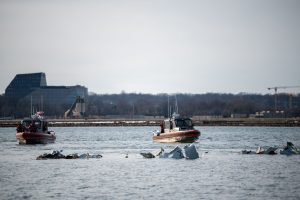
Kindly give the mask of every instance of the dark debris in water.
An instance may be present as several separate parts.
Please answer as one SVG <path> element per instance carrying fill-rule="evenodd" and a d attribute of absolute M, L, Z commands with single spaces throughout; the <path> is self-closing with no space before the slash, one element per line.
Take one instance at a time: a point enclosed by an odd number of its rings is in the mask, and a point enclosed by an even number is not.
<path fill-rule="evenodd" d="M 266 149 L 265 149 L 260 146 L 259 146 L 256 151 L 256 152 L 249 150 L 242 150 L 242 154 L 261 154 L 276 155 L 278 147 L 269 147 Z M 287 155 L 300 155 L 300 153 L 298 149 L 294 146 L 292 142 L 287 142 L 287 146 L 282 150 L 281 149 L 280 154 Z"/>
<path fill-rule="evenodd" d="M 56 150 L 51 153 L 45 153 L 41 155 L 36 158 L 38 160 L 55 159 L 81 159 L 98 158 L 102 158 L 102 155 L 98 154 L 92 155 L 94 154 L 85 153 L 87 154 L 82 154 L 78 155 L 77 153 L 65 155 L 61 153 L 63 151 L 56 151 Z"/>

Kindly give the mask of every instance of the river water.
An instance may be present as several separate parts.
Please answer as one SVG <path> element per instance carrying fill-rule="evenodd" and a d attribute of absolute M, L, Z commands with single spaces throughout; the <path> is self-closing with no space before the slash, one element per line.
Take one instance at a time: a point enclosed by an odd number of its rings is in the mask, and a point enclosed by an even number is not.
<path fill-rule="evenodd" d="M 151 137 L 154 127 L 76 127 L 60 128 L 51 128 L 56 131 L 57 139 L 54 144 L 40 145 L 19 145 L 15 140 L 15 128 L 0 128 L 0 199 L 300 199 L 300 155 L 289 156 L 281 155 L 244 155 L 240 153 L 244 149 L 256 151 L 257 146 L 277 146 L 282 149 L 289 140 L 299 149 L 300 142 L 300 128 L 289 127 L 195 127 L 203 132 L 200 139 L 195 145 L 200 155 L 200 159 L 192 160 L 159 159 L 145 159 L 139 153 L 145 151 L 153 151 L 158 150 L 162 147 L 167 150 L 171 150 L 178 145 L 183 148 L 184 144 L 164 144 L 153 142 Z M 63 154 L 80 153 L 102 154 L 103 158 L 98 159 L 54 160 L 36 160 L 37 156 L 45 153 L 49 153 L 53 150 L 63 150 Z M 128 154 L 128 158 L 124 157 Z"/>

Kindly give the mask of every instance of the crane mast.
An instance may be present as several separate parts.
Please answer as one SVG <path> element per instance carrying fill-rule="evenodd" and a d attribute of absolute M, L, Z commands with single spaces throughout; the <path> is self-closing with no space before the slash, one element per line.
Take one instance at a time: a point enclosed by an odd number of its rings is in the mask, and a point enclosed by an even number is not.
<path fill-rule="evenodd" d="M 274 90 L 274 111 L 276 112 L 278 108 L 277 107 L 278 100 L 277 97 L 278 92 L 277 94 L 278 89 L 282 89 L 295 88 L 300 88 L 300 86 L 276 86 L 274 87 L 270 87 L 266 89 L 270 90 Z M 290 96 L 290 108 L 293 106 L 291 105 L 292 99 L 291 101 L 292 96 Z"/>

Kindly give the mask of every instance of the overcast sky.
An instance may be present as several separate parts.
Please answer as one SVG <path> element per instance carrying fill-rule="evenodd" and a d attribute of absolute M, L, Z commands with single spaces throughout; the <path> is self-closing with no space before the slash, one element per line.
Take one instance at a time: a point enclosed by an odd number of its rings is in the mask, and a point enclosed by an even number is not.
<path fill-rule="evenodd" d="M 2 0 L 0 4 L 0 93 L 4 93 L 6 87 L 17 73 L 45 72 L 48 85 L 85 85 L 91 92 L 100 93 L 118 93 L 122 91 L 144 93 L 204 93 L 211 92 L 234 93 L 244 92 L 251 93 L 268 93 L 267 87 L 300 85 L 300 1 L 296 0 L 206 0 L 142 0 L 130 1 L 122 0 L 118 1 L 112 0 L 79 1 L 49 0 L 24 1 Z M 300 91 L 299 87 L 290 91 Z"/>

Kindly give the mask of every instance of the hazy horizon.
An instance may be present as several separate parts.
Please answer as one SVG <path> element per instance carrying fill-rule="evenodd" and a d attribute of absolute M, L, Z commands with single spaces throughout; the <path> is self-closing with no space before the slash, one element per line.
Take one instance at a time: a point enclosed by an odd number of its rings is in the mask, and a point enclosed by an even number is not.
<path fill-rule="evenodd" d="M 217 0 L 209 1 L 194 0 L 182 1 L 175 0 L 157 1 L 136 0 L 132 1 L 120 1 L 116 0 L 108 1 L 44 1 L 31 0 L 27 1 L 0 1 L 0 64 L 1 68 L 0 83 L 0 94 L 4 93 L 5 89 L 16 74 L 46 72 L 47 85 L 63 85 L 70 86 L 79 84 L 87 87 L 89 91 L 99 94 L 117 94 L 123 91 L 127 93 L 148 93 L 152 94 L 167 93 L 189 93 L 194 94 L 217 93 L 229 93 L 234 94 L 243 93 L 258 94 L 275 93 L 266 88 L 278 86 L 300 86 L 299 76 L 300 72 L 300 39 L 300 1 L 292 0 L 252 0 L 240 1 L 236 0 L 226 1 Z M 300 93 L 300 88 L 280 89 L 277 92 Z"/>

